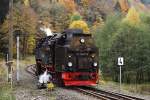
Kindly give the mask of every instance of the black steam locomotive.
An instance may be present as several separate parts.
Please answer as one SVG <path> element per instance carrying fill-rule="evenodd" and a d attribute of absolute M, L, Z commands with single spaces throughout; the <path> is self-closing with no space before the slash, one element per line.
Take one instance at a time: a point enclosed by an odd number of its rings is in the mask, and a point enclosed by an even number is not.
<path fill-rule="evenodd" d="M 36 46 L 36 66 L 37 64 L 36 71 L 37 75 L 41 75 L 46 69 L 50 75 L 51 73 L 54 82 L 60 85 L 71 86 L 83 86 L 96 85 L 99 76 L 98 75 L 98 49 L 95 45 L 92 37 L 91 34 L 84 34 L 81 30 L 73 29 L 69 29 L 60 34 L 54 34 L 56 35 L 46 37 L 39 40 Z"/>

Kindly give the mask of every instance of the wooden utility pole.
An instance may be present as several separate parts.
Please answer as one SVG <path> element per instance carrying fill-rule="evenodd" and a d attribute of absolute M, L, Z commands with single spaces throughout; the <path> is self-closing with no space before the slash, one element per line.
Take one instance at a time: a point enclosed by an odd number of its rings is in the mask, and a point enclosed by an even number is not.
<path fill-rule="evenodd" d="M 10 0 L 9 3 L 9 45 L 8 49 L 9 47 L 8 58 L 8 63 L 7 61 L 8 65 L 8 75 L 9 73 L 8 78 L 8 82 L 10 82 L 11 80 L 11 85 L 12 87 L 12 67 L 13 53 L 13 0 Z"/>

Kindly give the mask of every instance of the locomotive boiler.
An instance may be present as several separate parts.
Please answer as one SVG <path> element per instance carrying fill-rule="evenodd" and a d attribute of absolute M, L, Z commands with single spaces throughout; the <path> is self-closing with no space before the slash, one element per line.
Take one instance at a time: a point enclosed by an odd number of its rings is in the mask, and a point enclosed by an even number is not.
<path fill-rule="evenodd" d="M 61 85 L 68 86 L 85 86 L 96 85 L 99 76 L 98 75 L 98 68 L 99 70 L 98 64 L 99 66 L 98 57 L 98 48 L 95 46 L 94 41 L 91 34 L 84 34 L 82 30 L 73 29 L 70 29 L 66 30 L 62 33 L 58 34 L 60 33 L 54 34 L 56 35 L 46 37 L 39 40 L 36 46 L 35 52 L 36 64 L 36 73 L 39 77 L 46 69 L 51 76 L 52 74 L 52 81 L 57 84 L 63 86 Z"/>

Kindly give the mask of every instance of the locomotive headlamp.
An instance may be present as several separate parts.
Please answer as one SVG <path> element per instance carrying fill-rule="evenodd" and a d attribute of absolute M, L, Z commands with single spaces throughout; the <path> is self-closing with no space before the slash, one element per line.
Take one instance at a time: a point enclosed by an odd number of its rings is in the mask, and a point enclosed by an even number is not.
<path fill-rule="evenodd" d="M 94 62 L 93 65 L 95 67 L 99 64 L 96 62 Z"/>
<path fill-rule="evenodd" d="M 91 57 L 94 58 L 95 56 L 95 54 L 92 54 Z"/>
<path fill-rule="evenodd" d="M 68 55 L 69 58 L 71 58 L 71 55 Z"/>
<path fill-rule="evenodd" d="M 72 62 L 68 62 L 68 66 L 71 67 L 73 65 Z"/>
<path fill-rule="evenodd" d="M 85 41 L 85 39 L 81 38 L 80 41 L 82 43 L 86 42 Z"/>
<path fill-rule="evenodd" d="M 64 38 L 62 39 L 66 39 L 67 36 L 65 35 L 61 36 Z"/>

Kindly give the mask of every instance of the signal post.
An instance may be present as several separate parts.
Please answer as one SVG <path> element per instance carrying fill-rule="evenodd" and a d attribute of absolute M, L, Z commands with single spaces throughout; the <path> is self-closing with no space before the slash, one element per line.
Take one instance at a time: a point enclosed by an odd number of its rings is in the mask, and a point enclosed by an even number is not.
<path fill-rule="evenodd" d="M 121 92 L 121 86 L 122 80 L 121 82 L 122 79 L 121 78 L 122 74 L 121 76 L 122 72 L 121 74 L 121 68 L 124 64 L 124 58 L 122 57 L 118 57 L 118 65 L 120 69 L 120 81 L 119 92 Z"/>

